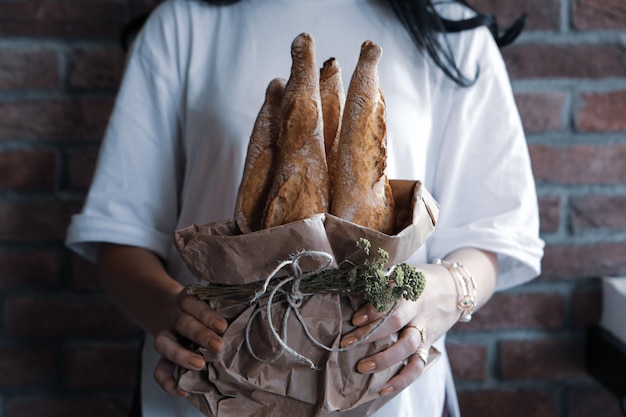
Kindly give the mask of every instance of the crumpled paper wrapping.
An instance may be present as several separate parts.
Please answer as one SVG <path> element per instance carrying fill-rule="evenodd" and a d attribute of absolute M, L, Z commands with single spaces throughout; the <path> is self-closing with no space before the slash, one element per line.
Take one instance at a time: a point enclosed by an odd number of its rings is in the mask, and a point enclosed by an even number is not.
<path fill-rule="evenodd" d="M 286 342 L 290 348 L 311 360 L 319 369 L 315 369 L 282 349 L 271 332 L 263 300 L 254 304 L 212 299 L 208 303 L 228 320 L 229 326 L 223 336 L 227 349 L 218 355 L 198 347 L 208 364 L 204 371 L 182 370 L 178 387 L 190 393 L 189 399 L 204 415 L 212 417 L 264 417 L 292 415 L 306 417 L 369 416 L 393 397 L 378 395 L 384 385 L 400 368 L 402 364 L 368 375 L 357 373 L 356 364 L 360 359 L 385 349 L 396 341 L 396 335 L 374 342 L 364 342 L 346 351 L 327 351 L 317 346 L 309 339 L 301 322 L 292 313 L 286 321 Z M 176 245 L 182 258 L 192 273 L 201 281 L 226 284 L 242 284 L 265 280 L 280 262 L 301 251 L 322 251 L 334 256 L 334 266 L 356 251 L 356 241 L 363 237 L 371 242 L 373 255 L 378 247 L 390 253 L 389 266 L 403 262 L 422 245 L 434 230 L 439 206 L 419 181 L 395 181 L 391 182 L 401 227 L 396 235 L 390 236 L 343 220 L 328 214 L 319 214 L 304 220 L 247 234 L 241 234 L 235 221 L 225 221 L 200 226 L 192 225 L 175 232 Z M 341 336 L 354 329 L 351 323 L 352 314 L 365 302 L 359 297 L 330 294 L 317 294 L 303 298 L 299 312 L 312 337 L 329 348 L 339 349 Z M 277 302 L 272 305 L 272 321 L 278 330 L 286 310 L 284 303 Z M 314 270 L 320 266 L 310 257 L 309 264 L 302 264 L 303 270 Z M 246 337 L 247 330 L 253 355 L 249 352 Z M 356 263 L 363 262 L 365 254 L 360 259 L 349 256 Z"/>

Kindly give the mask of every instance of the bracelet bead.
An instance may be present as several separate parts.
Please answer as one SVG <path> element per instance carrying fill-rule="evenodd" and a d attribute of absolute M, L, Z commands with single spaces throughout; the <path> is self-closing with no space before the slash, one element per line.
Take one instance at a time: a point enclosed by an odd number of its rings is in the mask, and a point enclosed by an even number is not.
<path fill-rule="evenodd" d="M 472 319 L 472 315 L 476 307 L 476 283 L 474 278 L 464 266 L 458 262 L 451 262 L 437 258 L 432 261 L 433 264 L 441 265 L 445 267 L 460 286 L 461 287 L 460 298 L 457 304 L 457 308 L 462 312 L 458 322 L 468 322 Z"/>

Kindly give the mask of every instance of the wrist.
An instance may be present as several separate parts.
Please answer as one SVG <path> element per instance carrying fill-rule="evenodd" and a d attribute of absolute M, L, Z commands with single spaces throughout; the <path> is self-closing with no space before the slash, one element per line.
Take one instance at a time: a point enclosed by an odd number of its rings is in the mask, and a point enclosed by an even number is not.
<path fill-rule="evenodd" d="M 476 280 L 464 265 L 456 261 L 449 261 L 436 258 L 432 263 L 446 268 L 456 285 L 458 302 L 456 306 L 460 313 L 458 320 L 460 322 L 470 322 L 477 304 L 477 289 Z"/>
<path fill-rule="evenodd" d="M 419 269 L 426 277 L 425 291 L 420 298 L 425 304 L 423 313 L 427 316 L 429 321 L 435 318 L 446 324 L 445 332 L 458 321 L 459 316 L 459 312 L 456 306 L 458 299 L 458 292 L 455 283 L 450 277 L 449 273 L 444 267 L 430 263 L 419 265 Z"/>

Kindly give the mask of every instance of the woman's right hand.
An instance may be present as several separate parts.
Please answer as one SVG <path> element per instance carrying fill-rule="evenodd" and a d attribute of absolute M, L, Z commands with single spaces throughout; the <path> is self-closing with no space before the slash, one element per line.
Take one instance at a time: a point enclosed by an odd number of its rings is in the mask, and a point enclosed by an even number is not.
<path fill-rule="evenodd" d="M 154 347 L 161 357 L 154 371 L 154 377 L 157 383 L 168 393 L 186 397 L 188 393 L 178 390 L 174 374 L 177 366 L 198 371 L 204 369 L 206 365 L 202 356 L 189 350 L 181 344 L 181 340 L 187 340 L 215 353 L 223 352 L 225 345 L 222 336 L 227 326 L 226 320 L 204 302 L 191 295 L 186 294 L 186 290 L 182 289 L 171 307 L 168 316 L 171 320 L 169 328 L 161 331 L 155 336 Z"/>
<path fill-rule="evenodd" d="M 225 348 L 222 336 L 227 326 L 226 320 L 204 302 L 186 293 L 186 289 L 168 274 L 158 256 L 149 250 L 138 247 L 103 243 L 100 247 L 98 262 L 102 286 L 119 308 L 134 322 L 147 332 L 155 336 L 154 348 L 161 356 L 154 372 L 155 380 L 165 391 L 186 397 L 185 393 L 177 391 L 177 384 L 174 374 L 176 366 L 199 371 L 205 367 L 204 359 L 181 344 L 185 339 L 216 353 L 220 353 Z"/>

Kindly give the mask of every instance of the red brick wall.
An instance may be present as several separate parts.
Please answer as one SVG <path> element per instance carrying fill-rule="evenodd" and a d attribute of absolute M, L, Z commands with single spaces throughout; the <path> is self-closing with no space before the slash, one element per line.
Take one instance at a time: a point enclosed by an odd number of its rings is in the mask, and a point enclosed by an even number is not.
<path fill-rule="evenodd" d="M 138 332 L 106 299 L 97 283 L 93 266 L 71 254 L 62 245 L 70 214 L 78 211 L 90 180 L 97 151 L 115 95 L 125 59 L 116 41 L 123 24 L 159 0 L 23 0 L 0 2 L 0 305 L 3 314 L 0 326 L 0 417 L 124 416 L 129 406 L 137 369 Z M 504 25 L 523 12 L 529 15 L 528 28 L 516 44 L 504 50 L 529 142 L 540 197 L 542 234 L 547 242 L 543 276 L 531 283 L 496 296 L 469 324 L 459 325 L 449 336 L 450 353 L 464 416 L 586 416 L 601 408 L 604 416 L 619 416 L 616 400 L 586 374 L 584 367 L 584 327 L 598 321 L 601 301 L 597 277 L 626 273 L 626 48 L 626 11 L 622 0 L 471 0 L 476 7 L 496 13 Z"/>
<path fill-rule="evenodd" d="M 527 416 L 551 417 L 560 416 L 583 417 L 599 413 L 604 416 L 620 417 L 617 400 L 585 373 L 585 327 L 599 321 L 601 302 L 598 277 L 626 274 L 626 100 L 626 7 L 623 0 L 470 0 L 475 7 L 497 14 L 504 26 L 522 13 L 528 14 L 527 29 L 515 44 L 503 50 L 526 131 L 540 200 L 541 232 L 547 244 L 542 276 L 533 282 L 495 296 L 470 324 L 456 326 L 448 340 L 464 417 Z"/>
<path fill-rule="evenodd" d="M 78 211 L 91 177 L 99 142 L 103 134 L 121 75 L 124 57 L 116 39 L 129 18 L 150 7 L 150 1 L 136 2 L 121 0 L 22 0 L 0 2 L 0 307 L 3 313 L 0 328 L 0 417 L 72 417 L 76 416 L 121 417 L 127 414 L 136 378 L 139 333 L 104 296 L 98 285 L 94 267 L 63 248 L 63 240 L 70 215 Z"/>

